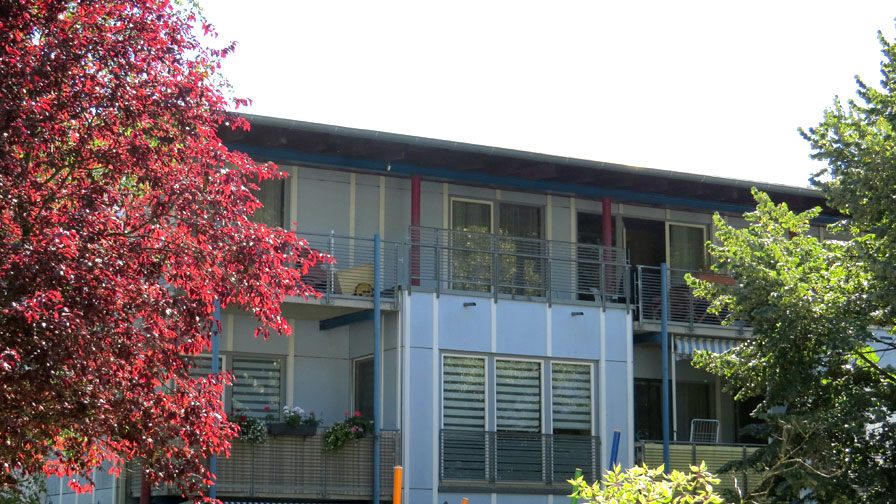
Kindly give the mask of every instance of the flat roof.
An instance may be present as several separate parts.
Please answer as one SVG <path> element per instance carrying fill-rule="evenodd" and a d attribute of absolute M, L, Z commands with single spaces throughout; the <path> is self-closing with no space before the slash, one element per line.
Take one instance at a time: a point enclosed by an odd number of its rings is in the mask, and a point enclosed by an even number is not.
<path fill-rule="evenodd" d="M 424 179 L 457 181 L 478 185 L 513 188 L 528 191 L 575 195 L 583 197 L 610 197 L 618 200 L 739 213 L 756 207 L 749 189 L 753 187 L 768 193 L 775 202 L 785 201 L 795 212 L 821 205 L 829 222 L 838 214 L 825 206 L 825 199 L 820 191 L 810 188 L 719 177 L 574 158 L 430 138 L 240 113 L 251 124 L 251 131 L 234 131 L 223 127 L 219 134 L 229 147 L 246 152 L 256 158 L 283 163 L 295 162 L 357 171 L 392 171 L 394 175 L 420 174 Z"/>

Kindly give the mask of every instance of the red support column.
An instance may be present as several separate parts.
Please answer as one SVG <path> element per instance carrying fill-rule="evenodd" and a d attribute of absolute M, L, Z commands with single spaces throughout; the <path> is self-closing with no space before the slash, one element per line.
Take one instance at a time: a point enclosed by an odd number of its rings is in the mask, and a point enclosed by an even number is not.
<path fill-rule="evenodd" d="M 417 175 L 411 176 L 411 240 L 412 244 L 411 251 L 410 266 L 411 286 L 420 286 L 420 251 L 419 246 L 415 245 L 420 242 L 420 214 L 421 192 L 421 178 Z"/>

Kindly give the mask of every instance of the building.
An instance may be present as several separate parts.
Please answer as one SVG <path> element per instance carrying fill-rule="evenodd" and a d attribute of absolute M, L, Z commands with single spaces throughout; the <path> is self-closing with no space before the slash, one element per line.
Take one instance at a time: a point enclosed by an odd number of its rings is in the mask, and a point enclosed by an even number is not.
<path fill-rule="evenodd" d="M 749 405 L 739 405 L 723 392 L 717 378 L 690 367 L 689 356 L 696 349 L 727 349 L 749 335 L 749 327 L 723 327 L 682 281 L 685 271 L 707 276 L 705 242 L 713 237 L 711 215 L 718 211 L 736 225 L 753 206 L 750 188 L 755 185 L 797 211 L 825 204 L 822 196 L 813 190 L 588 161 L 430 139 L 247 115 L 252 132 L 222 132 L 229 147 L 278 164 L 291 177 L 263 184 L 259 195 L 265 205 L 257 218 L 287 228 L 293 221 L 314 248 L 333 254 L 337 264 L 314 268 L 305 278 L 324 295 L 318 300 L 287 299 L 282 309 L 295 329 L 294 337 L 253 340 L 254 319 L 236 311 L 223 312 L 222 365 L 233 372 L 236 382 L 226 397 L 227 408 L 262 417 L 287 405 L 315 412 L 327 424 L 355 411 L 378 420 L 379 483 L 374 485 L 374 439 L 365 438 L 332 454 L 321 452 L 321 436 L 273 436 L 262 446 L 236 442 L 230 459 L 219 461 L 217 497 L 227 501 L 333 502 L 391 500 L 393 465 L 404 466 L 404 503 L 452 502 L 547 503 L 569 493 L 568 479 L 578 467 L 591 480 L 610 464 L 614 431 L 621 432 L 616 461 L 626 467 L 641 459 L 656 465 L 661 431 L 660 262 L 670 265 L 669 322 L 675 345 L 672 353 L 674 465 L 682 466 L 699 457 L 717 465 L 748 452 L 751 440 L 737 434 L 748 418 Z M 139 495 L 139 483 L 132 480 L 107 493 L 116 503 Z M 71 504 L 73 497 L 51 485 L 47 493 L 55 504 Z M 156 488 L 156 501 L 181 502 L 169 489 Z M 831 217 L 823 215 L 813 232 L 820 234 Z"/>

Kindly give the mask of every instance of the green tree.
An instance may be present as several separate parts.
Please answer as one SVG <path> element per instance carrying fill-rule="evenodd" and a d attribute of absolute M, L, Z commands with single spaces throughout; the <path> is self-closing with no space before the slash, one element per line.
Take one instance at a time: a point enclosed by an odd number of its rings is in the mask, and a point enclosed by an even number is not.
<path fill-rule="evenodd" d="M 757 210 L 745 216 L 750 226 L 736 230 L 716 215 L 718 245 L 710 247 L 717 267 L 725 267 L 737 281 L 732 287 L 698 282 L 697 294 L 714 300 L 713 309 L 731 309 L 731 319 L 745 320 L 753 327 L 753 338 L 733 351 L 720 355 L 702 353 L 695 358 L 696 364 L 724 377 L 736 399 L 763 398 L 752 415 L 763 421 L 754 433 L 770 442 L 748 459 L 748 465 L 763 474 L 763 480 L 746 500 L 767 501 L 872 502 L 890 499 L 896 492 L 896 480 L 893 476 L 896 433 L 886 419 L 896 416 L 896 388 L 891 369 L 880 368 L 875 352 L 869 345 L 877 312 L 875 302 L 867 295 L 872 275 L 851 241 L 821 240 L 808 234 L 810 219 L 818 214 L 818 209 L 798 214 L 791 213 L 785 204 L 775 205 L 766 194 L 756 191 Z"/>
<path fill-rule="evenodd" d="M 747 215 L 749 227 L 737 231 L 716 215 L 719 243 L 711 248 L 716 268 L 726 268 L 738 282 L 730 287 L 694 282 L 699 294 L 714 301 L 714 309 L 731 309 L 731 319 L 741 319 L 752 325 L 754 338 L 734 351 L 718 356 L 703 354 L 696 357 L 696 364 L 724 377 L 737 399 L 763 398 L 752 415 L 764 421 L 756 434 L 768 437 L 769 445 L 757 451 L 746 463 L 766 475 L 749 501 L 892 502 L 896 483 L 896 370 L 879 362 L 879 353 L 896 349 L 890 339 L 877 336 L 892 331 L 896 317 L 896 175 L 896 48 L 879 33 L 883 54 L 881 89 L 872 88 L 857 77 L 859 100 L 835 101 L 818 126 L 801 132 L 814 149 L 813 158 L 828 162 L 811 180 L 827 197 L 828 205 L 845 216 L 833 229 L 841 240 L 820 240 L 807 234 L 810 221 L 820 210 L 794 214 L 784 205 L 774 205 L 766 195 L 756 192 L 757 210 Z"/>

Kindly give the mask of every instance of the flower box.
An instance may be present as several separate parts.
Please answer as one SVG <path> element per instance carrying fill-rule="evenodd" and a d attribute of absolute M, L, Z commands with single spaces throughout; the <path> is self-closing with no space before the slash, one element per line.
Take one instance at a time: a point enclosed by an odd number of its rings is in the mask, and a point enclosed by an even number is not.
<path fill-rule="evenodd" d="M 271 423 L 269 426 L 269 434 L 274 435 L 309 436 L 315 435 L 317 431 L 317 427 L 313 425 L 302 424 L 294 426 L 284 423 Z"/>

